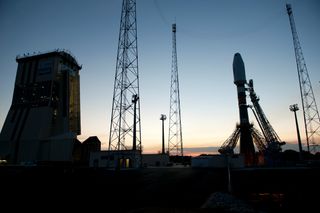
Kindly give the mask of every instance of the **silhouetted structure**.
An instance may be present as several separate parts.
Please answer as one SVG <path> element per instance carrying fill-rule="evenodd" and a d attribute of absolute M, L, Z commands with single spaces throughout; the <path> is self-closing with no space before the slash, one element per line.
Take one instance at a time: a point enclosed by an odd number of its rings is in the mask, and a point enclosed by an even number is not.
<path fill-rule="evenodd" d="M 317 148 L 320 144 L 320 118 L 313 91 L 306 64 L 302 51 L 295 24 L 291 4 L 286 4 L 287 11 L 289 18 L 292 33 L 296 62 L 299 80 L 300 92 L 302 103 L 306 136 L 307 146 L 309 152 L 311 147 L 311 152 L 316 152 Z"/>
<path fill-rule="evenodd" d="M 176 24 L 172 24 L 172 41 L 173 45 L 172 52 L 172 63 L 171 76 L 170 99 L 169 125 L 168 148 L 168 153 L 171 155 L 178 155 L 183 156 L 183 148 L 182 131 L 181 118 L 180 95 L 179 89 L 178 66 L 177 61 L 176 38 Z"/>
<path fill-rule="evenodd" d="M 289 106 L 290 110 L 290 111 L 294 112 L 295 120 L 297 135 L 299 150 L 300 156 L 300 160 L 302 160 L 302 152 L 303 152 L 301 140 L 299 128 L 296 112 L 296 111 L 300 110 L 299 109 L 297 104 L 294 104 Z"/>
<path fill-rule="evenodd" d="M 101 151 L 101 142 L 98 138 L 97 136 L 92 136 L 88 138 L 80 145 L 82 146 L 81 151 L 82 149 L 81 159 L 82 161 L 89 162 L 90 157 L 90 153 L 92 152 L 96 152 Z"/>
<path fill-rule="evenodd" d="M 245 69 L 243 61 L 240 54 L 238 53 L 234 54 L 233 67 L 234 83 L 237 87 L 238 99 L 239 110 L 240 122 L 239 129 L 240 127 L 240 154 L 243 154 L 245 159 L 245 164 L 248 165 L 252 164 L 254 160 L 254 156 L 255 152 L 252 138 L 251 129 L 252 125 L 250 125 L 248 115 L 245 88 L 245 84 L 247 83 L 245 73 Z"/>
<path fill-rule="evenodd" d="M 265 159 L 272 164 L 279 159 L 279 153 L 282 151 L 281 147 L 286 142 L 282 142 L 265 115 L 259 103 L 259 99 L 254 90 L 252 78 L 247 85 L 244 64 L 240 54 L 236 53 L 234 57 L 233 66 L 234 82 L 237 86 L 240 120 L 240 124 L 237 124 L 235 131 L 232 134 L 222 145 L 218 151 L 222 154 L 233 155 L 237 142 L 240 137 L 240 154 L 244 155 L 246 165 L 250 165 L 258 163 L 263 164 Z M 251 108 L 255 116 L 263 134 L 263 137 L 258 130 L 253 127 L 249 122 L 247 107 Z M 246 98 L 246 91 L 249 91 L 250 96 L 253 106 L 247 105 Z M 259 156 L 255 156 L 255 149 L 253 144 L 255 144 L 259 152 Z M 248 88 L 245 87 L 246 84 Z"/>
<path fill-rule="evenodd" d="M 282 151 L 282 150 L 281 146 L 285 145 L 285 142 L 283 142 L 275 131 L 270 123 L 267 118 L 259 103 L 260 98 L 257 96 L 254 90 L 253 81 L 251 78 L 249 81 L 248 88 L 251 101 L 253 104 L 253 108 L 251 107 L 252 110 L 254 114 L 262 132 L 265 139 L 265 150 L 259 150 L 261 151 L 265 151 L 265 154 L 269 155 L 273 155 L 278 153 Z"/>
<path fill-rule="evenodd" d="M 81 132 L 80 127 L 80 90 L 79 86 L 80 82 L 79 75 L 80 66 L 71 54 L 63 50 L 56 50 L 54 51 L 41 54 L 17 56 L 18 67 L 17 72 L 12 103 L 0 135 L 0 155 L 2 159 L 6 159 L 11 163 L 33 162 L 44 161 L 72 161 L 72 154 L 76 137 Z"/>
<path fill-rule="evenodd" d="M 191 162 L 191 166 L 195 168 L 225 168 L 229 167 L 234 168 L 243 168 L 244 166 L 244 156 L 242 155 L 235 155 L 231 156 L 225 155 L 201 155 L 196 157 L 192 157 Z"/>
<path fill-rule="evenodd" d="M 136 99 L 136 103 L 132 102 L 132 97 L 140 97 L 139 92 L 139 81 L 138 62 L 137 39 L 136 7 L 136 0 L 123 0 L 120 27 L 118 48 L 114 86 L 113 100 L 112 109 L 109 142 L 109 146 L 108 150 L 129 150 L 127 149 L 141 150 L 141 133 L 140 110 L 140 99 Z M 128 146 L 129 142 L 133 146 Z"/>
<path fill-rule="evenodd" d="M 91 152 L 97 152 L 101 151 L 101 143 L 97 136 L 91 136 L 81 143 L 79 140 L 76 140 L 74 147 L 73 154 L 73 158 L 75 165 L 85 166 L 89 166 L 90 156 Z"/>
<path fill-rule="evenodd" d="M 74 143 L 73 154 L 72 152 L 73 157 L 73 161 L 75 162 L 79 162 L 81 161 L 82 153 L 82 144 L 77 138 Z"/>
<path fill-rule="evenodd" d="M 165 142 L 164 136 L 165 138 L 164 133 L 164 122 L 166 119 L 166 115 L 162 114 L 161 115 L 160 119 L 162 122 L 162 154 L 165 154 L 165 143 L 164 140 Z"/>
<path fill-rule="evenodd" d="M 162 154 L 143 154 L 142 157 L 142 163 L 143 167 L 163 167 L 168 166 L 169 162 L 169 156 L 168 154 L 164 154 L 160 153 Z"/>
<path fill-rule="evenodd" d="M 111 151 L 103 151 L 91 152 L 90 155 L 90 167 L 100 167 L 116 169 L 131 168 L 140 168 L 142 164 L 141 161 L 141 154 L 140 150 L 113 150 Z"/>

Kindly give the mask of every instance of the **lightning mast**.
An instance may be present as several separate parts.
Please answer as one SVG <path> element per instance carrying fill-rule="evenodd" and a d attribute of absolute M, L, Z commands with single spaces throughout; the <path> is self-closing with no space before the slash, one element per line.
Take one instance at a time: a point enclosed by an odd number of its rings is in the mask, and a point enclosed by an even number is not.
<path fill-rule="evenodd" d="M 306 136 L 308 151 L 317 152 L 316 148 L 319 144 L 320 130 L 320 119 L 313 91 L 306 64 L 302 51 L 295 25 L 292 9 L 290 4 L 286 4 L 286 7 L 289 18 L 292 33 L 296 62 L 299 80 L 300 89 L 300 93 L 302 101 L 304 120 Z M 309 145 L 311 147 L 311 151 L 310 149 Z"/>
<path fill-rule="evenodd" d="M 181 117 L 180 98 L 179 89 L 178 68 L 177 61 L 176 38 L 176 24 L 172 24 L 172 41 L 173 45 L 172 54 L 172 62 L 171 77 L 170 100 L 169 124 L 168 150 L 169 154 L 172 155 L 178 155 L 183 156 L 183 147 L 182 134 Z"/>
<path fill-rule="evenodd" d="M 116 68 L 114 86 L 112 110 L 110 130 L 109 141 L 109 150 L 129 150 L 127 149 L 141 150 L 141 133 L 140 110 L 139 87 L 138 57 L 137 42 L 136 0 L 123 0 L 118 45 Z M 133 145 L 128 147 L 128 140 Z"/>

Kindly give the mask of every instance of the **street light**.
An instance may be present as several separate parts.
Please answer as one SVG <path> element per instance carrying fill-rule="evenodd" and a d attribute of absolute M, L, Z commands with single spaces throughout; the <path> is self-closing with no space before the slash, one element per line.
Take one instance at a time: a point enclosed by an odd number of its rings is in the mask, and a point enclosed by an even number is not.
<path fill-rule="evenodd" d="M 133 126 L 133 145 L 132 150 L 136 150 L 136 122 L 137 124 L 136 119 L 136 104 L 139 99 L 139 96 L 137 94 L 133 94 L 135 95 L 132 95 L 132 102 L 134 105 L 134 111 Z M 140 149 L 141 151 L 141 146 Z"/>
<path fill-rule="evenodd" d="M 302 147 L 300 135 L 298 123 L 296 112 L 296 111 L 300 110 L 299 109 L 297 104 L 294 104 L 289 106 L 290 111 L 294 112 L 295 118 L 296 127 L 297 133 L 298 141 L 300 156 L 300 160 L 302 160 Z"/>
<path fill-rule="evenodd" d="M 162 154 L 165 154 L 165 150 L 164 135 L 164 120 L 166 120 L 166 115 L 165 114 L 161 114 L 160 120 L 162 120 Z"/>

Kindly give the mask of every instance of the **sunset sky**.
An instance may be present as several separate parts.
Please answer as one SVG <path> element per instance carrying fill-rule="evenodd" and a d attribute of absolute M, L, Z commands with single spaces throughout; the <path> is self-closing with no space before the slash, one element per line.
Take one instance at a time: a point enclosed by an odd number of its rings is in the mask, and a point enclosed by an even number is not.
<path fill-rule="evenodd" d="M 291 0 L 285 1 L 275 0 L 137 0 L 138 49 L 139 61 L 142 143 L 145 152 L 157 152 L 161 145 L 161 127 L 160 114 L 169 114 L 169 99 L 172 45 L 171 24 L 177 22 L 177 48 L 183 136 L 185 150 L 189 152 L 214 150 L 212 147 L 219 147 L 232 133 L 239 119 L 236 88 L 233 83 L 232 64 L 233 56 L 237 51 L 241 54 L 245 64 L 247 80 L 253 79 L 256 93 L 260 98 L 260 103 L 270 123 L 283 141 L 296 143 L 296 132 L 293 113 L 289 109 L 289 105 L 297 103 L 301 110 L 297 112 L 303 144 L 305 139 L 302 109 L 291 31 L 285 3 L 291 3 L 298 33 L 312 83 L 316 102 L 320 105 L 320 41 L 320 2 L 316 0 Z M 116 59 L 122 0 L 0 0 L 0 129 L 3 124 L 11 103 L 17 66 L 15 58 L 18 54 L 41 52 L 61 48 L 71 51 L 82 66 L 80 73 L 81 83 L 81 117 L 82 133 L 79 137 L 80 142 L 95 134 L 101 140 L 103 149 L 107 148 L 109 133 Z M 250 120 L 258 127 L 253 114 L 249 111 Z M 165 124 L 166 128 L 166 140 L 168 135 L 168 119 Z"/>

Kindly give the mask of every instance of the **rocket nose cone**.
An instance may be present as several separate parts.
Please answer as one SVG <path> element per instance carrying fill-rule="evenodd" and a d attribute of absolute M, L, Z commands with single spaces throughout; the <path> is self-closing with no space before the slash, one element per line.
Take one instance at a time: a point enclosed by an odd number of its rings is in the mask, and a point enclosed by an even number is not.
<path fill-rule="evenodd" d="M 236 53 L 234 54 L 233 65 L 233 70 L 238 70 L 240 68 L 244 67 L 244 64 L 241 56 L 240 53 Z"/>
<path fill-rule="evenodd" d="M 244 63 L 240 54 L 241 53 L 235 53 L 233 61 L 233 68 L 234 80 L 235 84 L 237 82 L 246 82 L 245 71 Z"/>
<path fill-rule="evenodd" d="M 236 56 L 239 57 L 240 56 L 241 57 L 240 53 L 235 53 L 234 56 L 235 58 Z"/>

